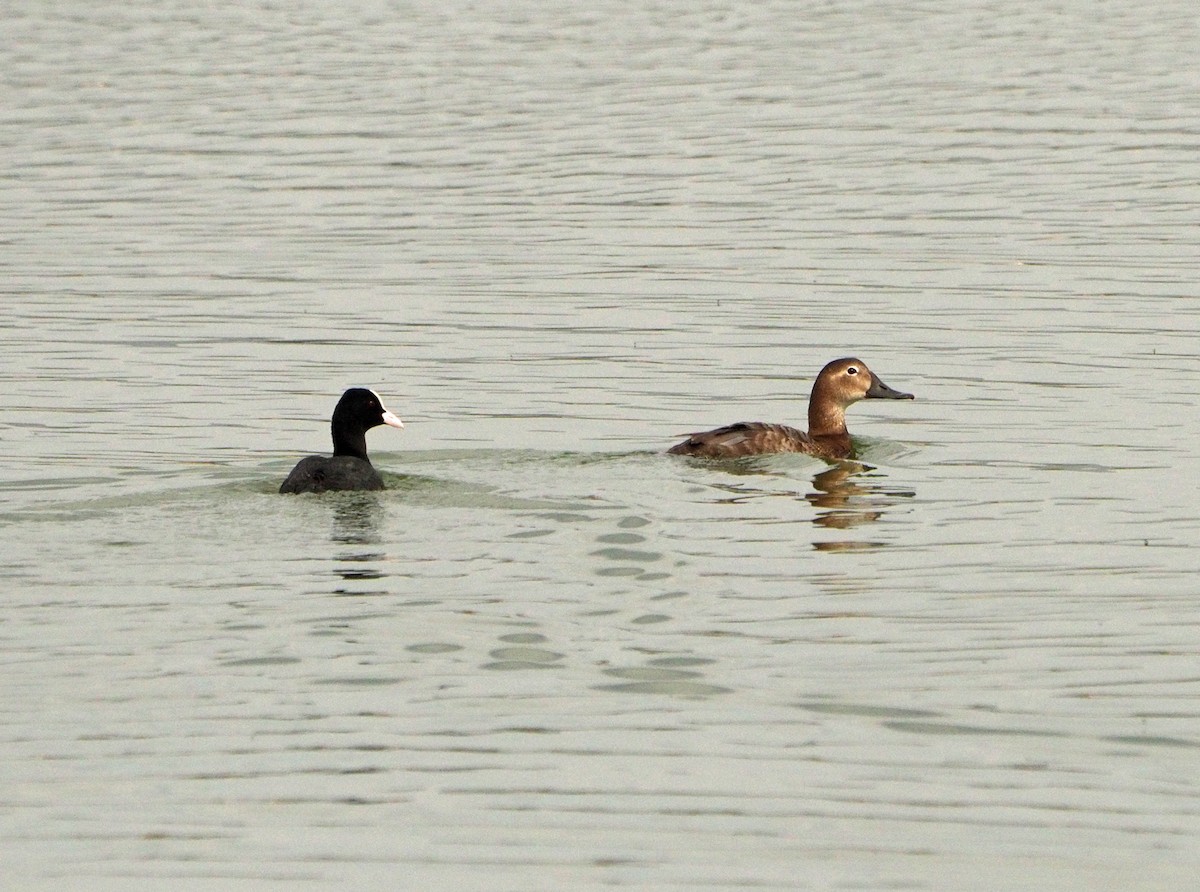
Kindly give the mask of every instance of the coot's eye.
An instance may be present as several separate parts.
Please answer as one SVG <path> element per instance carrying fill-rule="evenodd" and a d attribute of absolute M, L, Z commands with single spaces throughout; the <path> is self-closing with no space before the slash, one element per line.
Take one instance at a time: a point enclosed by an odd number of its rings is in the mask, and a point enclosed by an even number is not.
<path fill-rule="evenodd" d="M 849 375 L 857 375 L 859 370 L 856 366 L 851 366 L 847 368 L 846 373 Z"/>

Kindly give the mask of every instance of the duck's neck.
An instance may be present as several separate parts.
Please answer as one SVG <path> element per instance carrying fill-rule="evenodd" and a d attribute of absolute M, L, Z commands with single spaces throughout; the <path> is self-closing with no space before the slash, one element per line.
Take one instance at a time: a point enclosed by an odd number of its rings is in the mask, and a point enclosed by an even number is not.
<path fill-rule="evenodd" d="M 335 426 L 333 430 L 334 456 L 351 456 L 359 458 L 369 463 L 366 446 L 365 431 L 359 431 L 355 433 L 339 432 Z"/>
<path fill-rule="evenodd" d="M 848 433 L 845 422 L 845 410 L 835 401 L 821 398 L 819 393 L 815 387 L 808 408 L 808 434 L 813 437 L 847 437 Z"/>

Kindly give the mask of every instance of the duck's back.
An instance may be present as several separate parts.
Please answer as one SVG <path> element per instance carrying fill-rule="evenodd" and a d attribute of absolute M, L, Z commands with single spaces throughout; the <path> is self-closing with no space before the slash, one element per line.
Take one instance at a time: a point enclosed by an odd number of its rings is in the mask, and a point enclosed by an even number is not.
<path fill-rule="evenodd" d="M 688 439 L 669 449 L 668 453 L 712 458 L 737 457 L 770 453 L 795 452 L 823 455 L 826 450 L 802 431 L 785 425 L 760 422 L 742 422 L 691 435 Z"/>
<path fill-rule="evenodd" d="M 280 493 L 296 493 L 355 490 L 384 490 L 382 478 L 369 462 L 354 456 L 339 455 L 330 457 L 313 455 L 301 460 L 290 473 L 281 486 Z"/>

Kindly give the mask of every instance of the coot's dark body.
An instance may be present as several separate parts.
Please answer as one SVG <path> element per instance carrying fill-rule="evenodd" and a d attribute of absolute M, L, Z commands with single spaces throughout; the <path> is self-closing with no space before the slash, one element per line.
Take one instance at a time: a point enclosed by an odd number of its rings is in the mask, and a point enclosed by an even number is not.
<path fill-rule="evenodd" d="M 293 493 L 356 490 L 381 490 L 385 488 L 382 478 L 369 461 L 353 456 L 320 456 L 314 455 L 302 459 L 283 482 L 280 493 Z"/>
<path fill-rule="evenodd" d="M 385 488 L 381 477 L 371 464 L 367 454 L 365 435 L 370 428 L 384 424 L 395 427 L 403 427 L 402 421 L 384 407 L 378 395 L 369 389 L 353 388 L 345 392 L 335 408 L 331 423 L 334 451 L 332 456 L 309 456 L 299 462 L 281 485 L 280 493 L 318 493 L 328 491 L 363 490 L 380 490 Z"/>

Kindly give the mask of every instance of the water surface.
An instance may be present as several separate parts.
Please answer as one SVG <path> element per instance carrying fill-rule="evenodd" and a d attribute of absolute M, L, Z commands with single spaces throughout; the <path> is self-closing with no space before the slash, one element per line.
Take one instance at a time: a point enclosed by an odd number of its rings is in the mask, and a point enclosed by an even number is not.
<path fill-rule="evenodd" d="M 5 873 L 34 890 L 85 877 L 90 887 L 253 888 L 821 888 L 1014 889 L 1184 888 L 1198 869 L 1197 479 L 1197 104 L 1194 12 L 1182 3 L 1038 8 L 815 4 L 367 4 L 210 7 L 140 3 L 14 12 L 1 53 L 3 111 L 0 528 L 4 686 L 0 699 Z M 858 355 L 915 403 L 862 403 L 850 411 L 861 461 L 832 466 L 800 455 L 711 464 L 663 455 L 680 433 L 744 419 L 801 423 L 813 374 L 840 355 Z M 276 487 L 299 456 L 328 448 L 328 416 L 342 388 L 372 385 L 408 425 L 368 437 L 387 492 L 284 498 Z"/>

